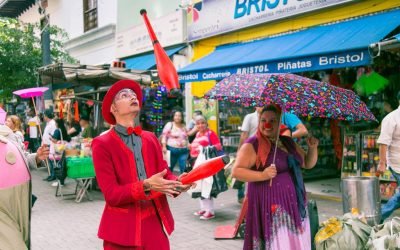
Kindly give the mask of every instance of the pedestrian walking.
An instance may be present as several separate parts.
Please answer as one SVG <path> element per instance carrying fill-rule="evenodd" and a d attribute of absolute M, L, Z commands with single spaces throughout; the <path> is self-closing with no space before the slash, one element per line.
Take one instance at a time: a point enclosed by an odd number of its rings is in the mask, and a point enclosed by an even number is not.
<path fill-rule="evenodd" d="M 174 168 L 177 163 L 178 163 L 180 174 L 184 173 L 186 167 L 186 163 L 188 155 L 188 137 L 187 132 L 183 118 L 183 113 L 180 111 L 174 111 L 172 114 L 172 121 L 168 122 L 164 127 L 161 138 L 162 148 L 164 155 L 169 149 L 170 153 L 170 169 L 172 173 Z"/>
<path fill-rule="evenodd" d="M 201 148 L 209 146 L 214 147 L 216 151 L 221 151 L 222 147 L 221 143 L 216 133 L 209 129 L 207 121 L 204 116 L 200 115 L 195 118 L 196 127 L 198 131 L 195 138 L 189 147 L 190 151 L 191 163 L 194 165 L 196 162 L 197 158 L 201 152 Z M 194 215 L 199 217 L 203 220 L 207 220 L 215 218 L 214 204 L 214 200 L 220 192 L 224 191 L 216 187 L 222 186 L 215 182 L 219 180 L 215 177 L 211 187 L 201 185 L 201 192 L 197 192 L 192 194 L 192 198 L 200 198 L 200 210 L 195 212 Z M 208 189 L 207 197 L 204 197 L 205 192 L 203 189 Z"/>
<path fill-rule="evenodd" d="M 54 114 L 51 110 L 46 110 L 44 114 L 44 120 L 46 124 L 42 137 L 42 145 L 47 145 L 50 149 L 50 155 L 54 155 L 55 153 L 55 149 L 54 145 L 51 140 L 51 137 L 54 133 L 57 128 L 57 127 L 56 123 L 54 119 Z M 47 178 L 43 179 L 45 181 L 53 181 L 56 179 L 54 171 L 54 161 L 51 159 L 49 159 L 48 164 L 49 162 L 50 174 Z"/>

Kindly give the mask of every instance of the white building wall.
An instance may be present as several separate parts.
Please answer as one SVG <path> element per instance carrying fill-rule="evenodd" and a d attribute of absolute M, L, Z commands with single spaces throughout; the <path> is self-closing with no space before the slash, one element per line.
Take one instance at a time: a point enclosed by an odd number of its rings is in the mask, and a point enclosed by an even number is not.
<path fill-rule="evenodd" d="M 82 64 L 98 65 L 97 64 L 109 63 L 115 59 L 115 28 L 117 17 L 117 1 L 102 0 L 98 0 L 97 4 L 98 12 L 98 28 L 84 33 L 83 0 L 50 0 L 46 12 L 49 16 L 50 24 L 58 26 L 66 31 L 70 40 L 65 43 L 65 47 L 73 58 L 77 59 Z M 38 13 L 39 5 L 37 4 L 22 14 L 19 18 L 22 22 L 32 23 L 39 22 L 43 16 Z"/>

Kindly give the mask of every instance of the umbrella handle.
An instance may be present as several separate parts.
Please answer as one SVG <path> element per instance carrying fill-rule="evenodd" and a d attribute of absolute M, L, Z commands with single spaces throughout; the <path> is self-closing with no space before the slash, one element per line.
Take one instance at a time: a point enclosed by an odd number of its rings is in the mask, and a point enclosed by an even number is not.
<path fill-rule="evenodd" d="M 281 120 L 281 116 L 284 114 L 282 113 L 280 117 L 279 115 L 279 119 L 277 133 L 277 137 L 275 145 L 274 155 L 273 156 L 273 160 L 272 164 L 274 164 L 275 166 L 276 155 L 278 143 L 280 132 Z M 271 187 L 272 185 L 272 177 L 270 180 L 269 186 Z"/>
<path fill-rule="evenodd" d="M 32 98 L 32 100 L 35 112 L 36 117 L 39 117 L 37 111 L 35 102 L 34 97 L 30 97 Z M 51 173 L 50 172 L 50 168 L 49 166 L 48 159 L 45 159 L 45 163 L 48 171 L 49 177 Z M 38 128 L 39 126 L 39 131 L 41 138 L 43 138 L 43 134 L 42 133 L 40 120 L 39 119 Z"/>

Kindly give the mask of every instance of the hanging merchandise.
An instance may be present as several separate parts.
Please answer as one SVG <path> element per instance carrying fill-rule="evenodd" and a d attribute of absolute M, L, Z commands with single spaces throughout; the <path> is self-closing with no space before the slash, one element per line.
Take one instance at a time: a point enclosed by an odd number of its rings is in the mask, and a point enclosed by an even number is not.
<path fill-rule="evenodd" d="M 162 104 L 163 94 L 166 90 L 167 89 L 163 86 L 157 86 L 156 89 L 154 99 L 152 103 L 151 116 L 150 122 L 155 128 L 155 134 L 160 135 L 162 131 L 163 127 L 163 111 Z"/>
<path fill-rule="evenodd" d="M 379 74 L 374 71 L 370 72 L 372 73 L 369 73 L 361 75 L 359 79 L 354 83 L 353 87 L 356 91 L 359 94 L 365 96 L 369 96 L 369 95 L 377 93 L 383 90 L 389 83 L 389 81 L 385 78 Z"/>
<path fill-rule="evenodd" d="M 78 101 L 75 101 L 74 104 L 74 120 L 77 122 L 79 122 L 80 118 L 79 113 L 79 106 Z"/>
<path fill-rule="evenodd" d="M 64 118 L 64 110 L 63 112 L 64 107 L 64 103 L 65 102 L 61 101 L 59 103 L 59 118 L 62 119 Z"/>

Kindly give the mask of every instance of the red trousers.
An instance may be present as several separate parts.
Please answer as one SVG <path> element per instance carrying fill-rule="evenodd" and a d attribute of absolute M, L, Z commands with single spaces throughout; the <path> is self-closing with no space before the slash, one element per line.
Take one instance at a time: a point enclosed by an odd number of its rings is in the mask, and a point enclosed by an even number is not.
<path fill-rule="evenodd" d="M 164 250 L 170 250 L 169 240 L 164 231 L 160 220 L 157 214 L 154 214 L 142 220 L 142 230 L 141 235 L 142 239 L 142 246 L 124 246 L 113 243 L 112 242 L 104 241 L 103 246 L 105 250 Z"/>

